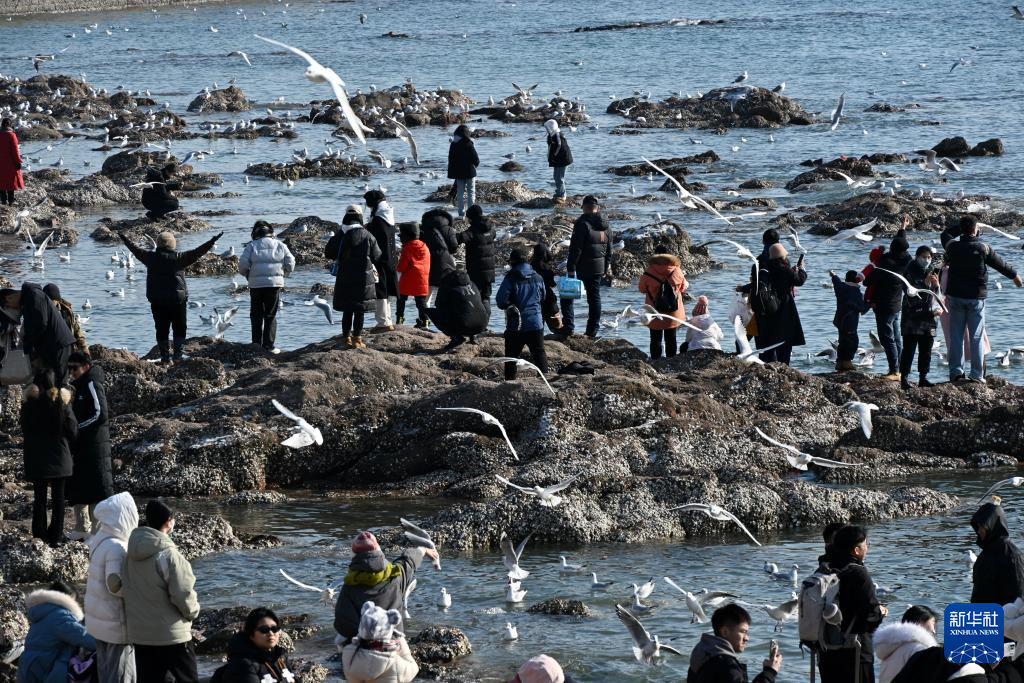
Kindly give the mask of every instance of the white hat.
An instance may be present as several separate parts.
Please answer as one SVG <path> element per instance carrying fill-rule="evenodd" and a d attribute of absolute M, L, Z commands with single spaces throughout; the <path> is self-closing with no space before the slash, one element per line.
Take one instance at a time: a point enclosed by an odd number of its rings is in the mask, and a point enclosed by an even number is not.
<path fill-rule="evenodd" d="M 395 626 L 401 622 L 401 614 L 396 610 L 385 610 L 376 606 L 374 602 L 368 601 L 362 606 L 358 635 L 359 639 L 363 641 L 386 641 L 392 639 Z"/>

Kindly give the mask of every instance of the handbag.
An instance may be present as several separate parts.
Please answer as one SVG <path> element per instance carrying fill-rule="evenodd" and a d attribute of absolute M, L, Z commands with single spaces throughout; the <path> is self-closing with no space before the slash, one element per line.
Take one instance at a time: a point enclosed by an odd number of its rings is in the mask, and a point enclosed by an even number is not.
<path fill-rule="evenodd" d="M 582 280 L 575 278 L 571 278 L 567 276 L 563 276 L 559 281 L 558 293 L 560 298 L 565 299 L 578 299 L 582 298 L 583 292 L 583 285 Z"/>
<path fill-rule="evenodd" d="M 98 680 L 98 673 L 95 653 L 85 654 L 81 651 L 70 658 L 68 666 L 68 683 L 96 683 Z"/>
<path fill-rule="evenodd" d="M 26 384 L 31 381 L 33 374 L 30 360 L 19 343 L 17 328 L 10 333 L 3 358 L 0 362 L 0 385 L 4 386 Z"/>

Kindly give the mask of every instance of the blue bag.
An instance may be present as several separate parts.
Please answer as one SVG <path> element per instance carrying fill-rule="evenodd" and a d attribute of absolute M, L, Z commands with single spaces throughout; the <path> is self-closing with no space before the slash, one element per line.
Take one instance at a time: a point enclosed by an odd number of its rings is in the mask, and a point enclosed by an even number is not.
<path fill-rule="evenodd" d="M 559 281 L 558 294 L 561 299 L 580 299 L 583 295 L 583 284 L 581 280 L 577 278 L 571 278 L 567 276 L 563 276 Z"/>

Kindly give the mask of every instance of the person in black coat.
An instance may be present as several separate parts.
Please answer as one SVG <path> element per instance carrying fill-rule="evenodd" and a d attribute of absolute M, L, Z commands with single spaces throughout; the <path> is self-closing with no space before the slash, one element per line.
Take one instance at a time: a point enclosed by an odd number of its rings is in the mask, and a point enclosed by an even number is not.
<path fill-rule="evenodd" d="M 836 299 L 836 312 L 832 321 L 838 332 L 838 343 L 836 355 L 836 370 L 841 372 L 855 370 L 852 362 L 859 344 L 858 333 L 859 319 L 870 307 L 865 301 L 859 283 L 857 271 L 851 270 L 846 273 L 845 280 L 840 280 L 836 274 L 830 271 L 833 289 Z"/>
<path fill-rule="evenodd" d="M 794 296 L 794 288 L 802 286 L 807 278 L 802 255 L 796 267 L 791 267 L 788 260 L 788 253 L 781 243 L 770 245 L 768 265 L 758 273 L 758 279 L 765 278 L 769 280 L 774 288 L 779 302 L 778 310 L 770 315 L 756 315 L 758 333 L 756 339 L 757 348 L 765 348 L 781 342 L 782 345 L 760 354 L 760 359 L 765 362 L 779 362 L 788 365 L 793 347 L 805 345 L 805 340 L 799 315 Z"/>
<path fill-rule="evenodd" d="M 910 389 L 909 378 L 916 350 L 918 357 L 919 387 L 934 386 L 926 379 L 930 368 L 931 351 L 938 326 L 937 319 L 942 310 L 936 299 L 928 295 L 921 295 L 917 297 L 904 296 L 901 314 L 901 332 L 903 339 L 903 348 L 900 358 L 900 367 L 901 385 L 903 389 Z M 916 251 L 914 260 L 904 269 L 903 276 L 916 288 L 939 293 L 939 280 L 937 274 L 931 271 L 932 251 L 929 246 L 921 246 Z"/>
<path fill-rule="evenodd" d="M 459 245 L 457 237 L 453 227 L 454 220 L 449 212 L 440 209 L 433 209 L 423 214 L 421 218 L 421 237 L 430 252 L 430 266 L 429 283 L 431 290 L 431 300 L 428 305 L 433 303 L 433 298 L 444 275 L 456 269 L 455 254 Z"/>
<path fill-rule="evenodd" d="M 557 204 L 564 203 L 566 195 L 566 187 L 564 179 L 567 167 L 573 163 L 573 158 L 571 150 L 565 137 L 555 120 L 551 119 L 544 123 L 547 134 L 547 150 L 548 164 L 553 170 L 553 177 L 555 185 L 554 198 Z"/>
<path fill-rule="evenodd" d="M 704 633 L 691 653 L 686 683 L 748 683 L 747 665 L 739 660 L 738 655 L 744 652 L 749 640 L 751 616 L 742 606 L 729 604 L 715 610 L 711 618 L 713 633 Z M 755 677 L 753 683 L 774 683 L 782 665 L 782 655 L 775 652 L 762 662 L 761 672 Z"/>
<path fill-rule="evenodd" d="M 455 181 L 455 201 L 459 219 L 464 217 L 466 208 L 475 205 L 475 190 L 477 171 L 480 161 L 472 139 L 470 129 L 464 124 L 456 128 L 449 150 L 447 177 Z"/>
<path fill-rule="evenodd" d="M 48 369 L 53 372 L 57 386 L 63 386 L 67 375 L 67 362 L 77 341 L 54 303 L 46 294 L 41 286 L 34 283 L 24 282 L 20 291 L 11 289 L 0 290 L 0 300 L 4 308 L 20 311 L 23 320 L 22 333 L 24 352 L 30 357 L 34 369 Z"/>
<path fill-rule="evenodd" d="M 1009 540 L 1008 526 L 1002 507 L 991 503 L 986 503 L 980 507 L 970 520 L 971 526 L 976 534 L 976 542 L 982 549 L 973 568 L 973 585 L 970 602 L 1004 604 L 1013 602 L 1024 595 L 1024 558 L 1015 544 Z"/>
<path fill-rule="evenodd" d="M 168 164 L 161 171 L 151 167 L 146 169 L 146 182 L 154 184 L 142 190 L 142 205 L 147 209 L 146 216 L 153 220 L 160 220 L 167 214 L 179 210 L 179 202 L 170 190 L 175 189 L 180 185 L 172 179 L 176 170 L 176 165 Z"/>
<path fill-rule="evenodd" d="M 490 300 L 492 288 L 495 278 L 495 233 L 479 205 L 473 204 L 466 213 L 470 223 L 468 229 L 457 234 L 458 243 L 465 245 L 466 267 L 468 275 L 480 293 L 483 304 L 489 316 L 491 309 Z"/>
<path fill-rule="evenodd" d="M 348 348 L 365 348 L 365 343 L 361 340 L 365 311 L 371 308 L 376 297 L 374 265 L 381 257 L 382 251 L 373 236 L 363 227 L 361 206 L 353 205 L 348 208 L 342 222 L 342 227 L 330 238 L 325 249 L 325 257 L 337 264 L 333 304 L 333 309 L 343 313 L 342 327 L 344 342 Z"/>
<path fill-rule="evenodd" d="M 562 325 L 556 279 L 555 268 L 552 262 L 550 249 L 543 241 L 537 243 L 532 251 L 530 263 L 535 272 L 542 277 L 545 285 L 545 294 L 542 309 L 545 320 L 550 330 L 554 333 L 561 333 Z"/>
<path fill-rule="evenodd" d="M 865 280 L 865 286 L 872 289 L 871 300 L 875 312 L 877 332 L 888 362 L 888 373 L 882 378 L 899 382 L 899 361 L 903 348 L 902 338 L 900 332 L 900 317 L 904 294 L 904 287 L 901 281 L 891 273 L 902 274 L 913 258 L 909 255 L 909 243 L 904 229 L 901 229 L 891 242 L 889 250 L 881 256 L 875 267 Z"/>
<path fill-rule="evenodd" d="M 579 277 L 586 291 L 588 307 L 588 317 L 585 335 L 596 338 L 601 312 L 601 284 L 610 280 L 613 234 L 608 223 L 600 213 L 600 204 L 594 196 L 589 195 L 583 199 L 582 214 L 575 221 L 568 251 L 566 270 L 570 278 Z M 563 335 L 570 336 L 574 330 L 574 300 L 562 299 L 561 304 Z"/>
<path fill-rule="evenodd" d="M 396 246 L 397 229 L 395 224 L 394 211 L 387 201 L 383 192 L 379 190 L 370 190 L 364 196 L 370 219 L 366 226 L 367 231 L 374 237 L 381 252 L 380 258 L 375 262 L 378 278 L 375 289 L 375 312 L 376 324 L 372 332 L 394 331 L 394 325 L 392 318 L 389 297 L 398 297 L 398 278 L 396 268 L 398 260 L 398 250 Z"/>
<path fill-rule="evenodd" d="M 228 661 L 224 666 L 215 671 L 209 683 L 262 683 L 266 681 L 282 682 L 295 680 L 289 669 L 289 664 L 285 656 L 286 651 L 279 643 L 281 626 L 277 616 L 270 608 L 260 607 L 251 611 L 245 621 L 242 631 L 234 634 L 228 642 L 227 651 Z"/>
<path fill-rule="evenodd" d="M 455 269 L 445 274 L 438 289 L 434 307 L 427 309 L 427 314 L 441 332 L 451 338 L 445 350 L 451 350 L 465 342 L 468 336 L 470 343 L 475 343 L 474 337 L 486 329 L 489 318 L 478 291 L 465 271 Z"/>
<path fill-rule="evenodd" d="M 910 658 L 891 683 L 994 683 L 1022 683 L 1021 662 L 1012 662 L 1008 659 L 1003 659 L 993 668 L 989 665 L 954 663 L 947 660 L 943 646 L 939 645 L 916 652 Z"/>
<path fill-rule="evenodd" d="M 161 355 L 161 363 L 171 362 L 171 349 L 168 335 L 173 328 L 174 362 L 183 361 L 183 349 L 187 333 L 187 312 L 188 290 L 184 272 L 211 250 L 223 233 L 219 233 L 195 249 L 183 252 L 177 251 L 176 237 L 170 231 L 164 231 L 157 236 L 156 247 L 153 251 L 146 251 L 137 246 L 123 232 L 118 235 L 130 252 L 147 267 L 146 293 L 155 323 L 157 344 Z"/>
<path fill-rule="evenodd" d="M 32 537 L 45 539 L 53 546 L 65 541 L 63 530 L 65 506 L 64 490 L 66 478 L 72 474 L 72 458 L 69 443 L 75 440 L 78 430 L 78 424 L 71 407 L 72 395 L 68 389 L 57 386 L 52 370 L 44 369 L 36 372 L 33 382 L 24 389 L 20 419 L 23 435 L 24 470 L 26 478 L 32 482 L 34 491 L 32 525 Z M 47 488 L 52 496 L 52 511 L 50 521 L 47 525 Z"/>
<path fill-rule="evenodd" d="M 111 447 L 108 423 L 109 415 L 104 386 L 104 373 L 101 367 L 93 364 L 88 355 L 77 351 L 70 356 L 68 367 L 74 392 L 72 407 L 77 421 L 78 437 L 71 445 L 73 463 L 72 474 L 66 484 L 66 500 L 74 507 L 75 519 L 75 528 L 68 536 L 77 540 L 89 536 L 96 528 L 94 513 L 96 504 L 113 495 L 111 457 Z"/>

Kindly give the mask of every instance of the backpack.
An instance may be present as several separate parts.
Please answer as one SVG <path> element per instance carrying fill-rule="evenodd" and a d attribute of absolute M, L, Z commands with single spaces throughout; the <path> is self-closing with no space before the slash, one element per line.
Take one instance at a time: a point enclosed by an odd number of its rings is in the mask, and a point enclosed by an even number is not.
<path fill-rule="evenodd" d="M 840 582 L 840 576 L 825 564 L 811 575 L 803 579 L 798 598 L 798 617 L 800 645 L 814 651 L 820 651 L 840 649 L 846 645 L 846 635 L 841 631 L 842 614 L 836 601 L 838 597 Z"/>
<path fill-rule="evenodd" d="M 780 297 L 771 280 L 767 270 L 761 269 L 758 274 L 757 287 L 753 295 L 750 299 L 750 307 L 757 316 L 771 316 L 778 312 L 781 306 Z"/>
<path fill-rule="evenodd" d="M 653 306 L 658 313 L 671 314 L 675 312 L 679 306 L 678 295 L 669 280 L 662 280 L 648 271 L 643 273 L 660 284 L 657 292 L 653 298 Z"/>

